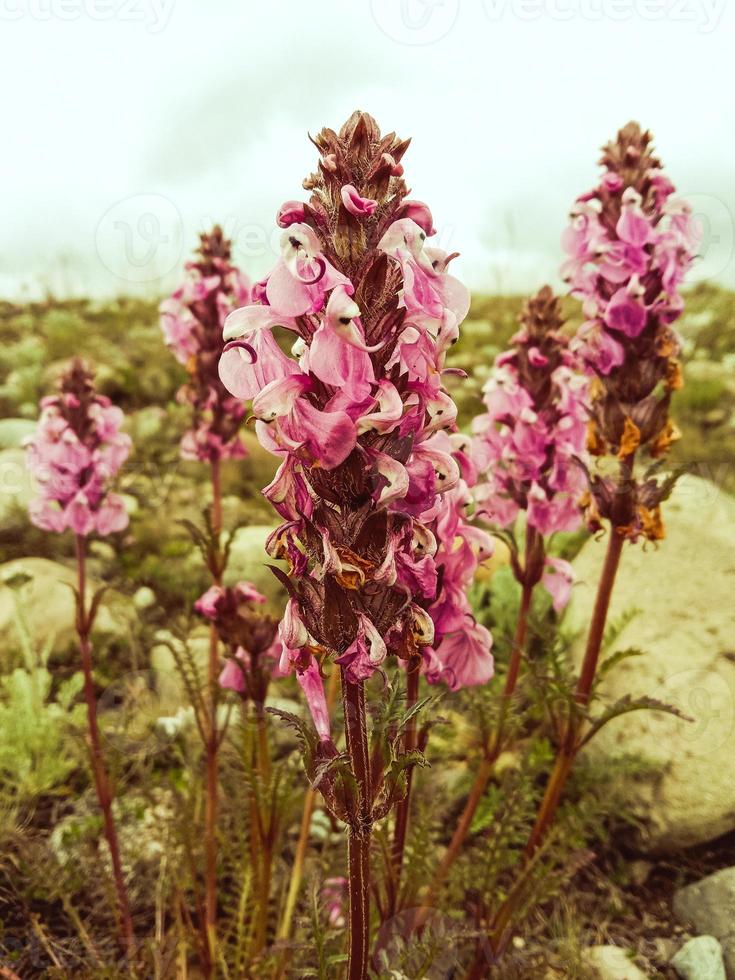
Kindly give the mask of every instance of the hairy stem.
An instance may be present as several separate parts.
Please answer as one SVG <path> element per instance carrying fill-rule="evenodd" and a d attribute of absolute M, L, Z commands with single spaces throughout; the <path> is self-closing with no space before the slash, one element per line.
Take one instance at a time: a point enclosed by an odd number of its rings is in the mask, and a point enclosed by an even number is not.
<path fill-rule="evenodd" d="M 254 944 L 254 952 L 259 955 L 266 946 L 272 864 L 274 814 L 270 810 L 272 803 L 270 792 L 271 771 L 270 752 L 268 743 L 266 715 L 261 704 L 256 704 L 257 748 L 257 772 L 262 790 L 260 794 L 260 815 L 258 823 L 260 831 L 260 890 Z"/>
<path fill-rule="evenodd" d="M 503 746 L 503 735 L 508 708 L 516 688 L 520 672 L 520 666 L 525 645 L 528 617 L 531 606 L 533 586 L 523 584 L 521 602 L 503 694 L 499 719 L 491 747 L 484 754 L 464 808 L 448 847 L 430 884 L 414 923 L 416 928 L 421 928 L 425 923 L 441 887 L 458 856 L 469 832 L 474 816 L 483 797 L 495 764 Z"/>
<path fill-rule="evenodd" d="M 217 631 L 214 622 L 210 627 L 210 638 L 208 668 L 208 724 L 205 750 L 206 754 L 204 836 L 205 862 L 205 923 L 208 951 L 208 961 L 206 965 L 206 975 L 211 978 L 216 974 L 217 948 L 217 839 L 218 797 L 218 758 L 219 736 L 217 721 L 219 660 L 219 647 Z M 222 502 L 220 464 L 218 459 L 211 462 L 212 502 L 212 532 L 218 543 L 222 525 Z M 216 585 L 221 584 L 219 575 L 215 574 L 213 578 Z"/>
<path fill-rule="evenodd" d="M 406 796 L 397 804 L 394 836 L 391 857 L 391 872 L 390 876 L 391 890 L 389 901 L 388 915 L 394 915 L 400 906 L 400 882 L 409 818 L 413 770 L 412 766 L 406 773 Z M 406 687 L 406 708 L 409 712 L 418 700 L 420 657 L 407 664 Z M 415 749 L 417 744 L 417 729 L 415 715 L 409 721 L 406 727 L 403 746 L 405 753 Z"/>
<path fill-rule="evenodd" d="M 81 662 L 84 679 L 84 693 L 87 709 L 91 764 L 98 801 L 103 814 L 104 831 L 110 853 L 117 899 L 121 937 L 128 955 L 134 952 L 135 940 L 127 890 L 124 879 L 116 827 L 112 810 L 113 797 L 108 773 L 103 756 L 98 721 L 97 704 L 92 673 L 91 646 L 89 636 L 92 624 L 89 620 L 85 599 L 86 581 L 86 552 L 85 539 L 78 534 L 75 540 L 78 578 L 79 610 L 77 625 Z"/>
<path fill-rule="evenodd" d="M 342 668 L 342 689 L 347 748 L 351 766 L 357 785 L 357 793 L 349 829 L 348 849 L 349 881 L 349 937 L 348 980 L 366 980 L 368 973 L 370 915 L 370 847 L 372 824 L 371 781 L 366 719 L 364 682 L 350 683 Z"/>
<path fill-rule="evenodd" d="M 610 533 L 606 555 L 600 579 L 583 662 L 575 694 L 576 703 L 582 707 L 588 705 L 602 646 L 609 607 L 625 537 L 613 526 Z M 532 855 L 542 841 L 552 823 L 572 767 L 578 748 L 579 720 L 573 715 L 569 720 L 557 754 L 555 765 L 526 848 L 527 854 Z"/>
<path fill-rule="evenodd" d="M 283 942 L 289 939 L 293 917 L 304 872 L 305 859 L 307 854 L 312 817 L 317 797 L 316 792 L 310 785 L 305 794 L 299 836 L 291 869 L 289 885 L 282 916 L 276 935 L 277 941 Z M 327 706 L 330 713 L 336 697 L 339 672 L 335 666 L 330 673 L 326 694 Z M 284 977 L 288 964 L 288 959 L 286 955 L 276 975 L 280 978 Z"/>

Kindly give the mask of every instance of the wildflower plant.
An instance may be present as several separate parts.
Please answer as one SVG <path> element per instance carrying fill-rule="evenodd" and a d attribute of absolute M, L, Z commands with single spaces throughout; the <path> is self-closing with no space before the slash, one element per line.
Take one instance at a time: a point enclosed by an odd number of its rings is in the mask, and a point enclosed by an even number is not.
<path fill-rule="evenodd" d="M 221 464 L 225 460 L 245 457 L 247 451 L 239 435 L 245 412 L 240 400 L 232 397 L 219 378 L 218 367 L 223 347 L 222 326 L 230 312 L 250 299 L 250 280 L 231 262 L 231 243 L 216 224 L 211 232 L 201 234 L 197 258 L 186 265 L 184 282 L 160 305 L 161 327 L 165 340 L 179 362 L 186 367 L 190 379 L 178 392 L 178 400 L 191 409 L 191 427 L 183 436 L 180 447 L 182 458 L 209 464 L 212 490 L 212 511 L 206 516 L 207 526 L 205 535 L 192 525 L 187 525 L 205 560 L 215 588 L 220 588 L 227 559 L 227 549 L 221 548 L 222 514 Z M 222 736 L 217 727 L 217 709 L 219 694 L 220 653 L 216 625 L 211 623 L 207 685 L 209 696 L 202 732 L 206 751 L 205 842 L 205 929 L 210 975 L 216 961 L 216 874 L 217 852 L 216 829 L 218 808 L 217 789 L 218 751 Z"/>
<path fill-rule="evenodd" d="M 422 925 L 465 841 L 499 756 L 507 744 L 506 719 L 518 683 L 534 588 L 541 582 L 551 593 L 554 606 L 559 612 L 568 601 L 573 577 L 569 563 L 547 556 L 546 537 L 559 530 L 573 530 L 581 524 L 578 500 L 586 484 L 579 458 L 584 452 L 587 413 L 584 398 L 587 380 L 575 372 L 575 359 L 562 332 L 561 304 L 548 286 L 526 302 L 520 318 L 521 328 L 511 339 L 510 349 L 498 356 L 484 391 L 486 412 L 473 421 L 474 439 L 465 441 L 462 450 L 464 471 L 471 475 L 471 498 L 475 504 L 474 518 L 494 525 L 494 533 L 508 543 L 512 569 L 523 593 L 497 723 L 484 737 L 481 760 L 464 808 L 424 898 L 416 925 Z M 492 549 L 487 532 L 464 522 L 467 530 L 487 553 Z M 525 515 L 525 554 L 521 556 L 514 529 L 520 514 Z M 472 632 L 459 633 L 456 646 L 467 657 L 471 648 Z M 473 574 L 457 583 L 461 596 L 472 581 Z M 445 540 L 454 541 L 453 535 L 441 535 Z"/>
<path fill-rule="evenodd" d="M 266 940 L 271 884 L 273 854 L 279 817 L 271 789 L 271 761 L 266 714 L 264 708 L 271 679 L 281 676 L 281 645 L 277 635 L 277 621 L 261 610 L 267 600 L 250 582 L 241 581 L 230 587 L 212 586 L 195 604 L 196 612 L 211 623 L 227 653 L 227 658 L 219 678 L 219 686 L 239 696 L 247 732 L 251 726 L 257 734 L 251 750 L 246 746 L 246 764 L 252 780 L 258 780 L 258 789 L 252 794 L 251 805 L 253 812 L 250 823 L 251 853 L 258 866 L 257 912 L 251 954 L 255 958 L 262 953 Z M 225 724 L 219 728 L 219 742 L 224 738 L 227 728 Z"/>
<path fill-rule="evenodd" d="M 123 530 L 129 522 L 123 499 L 110 490 L 111 483 L 130 452 L 130 438 L 121 431 L 123 413 L 95 390 L 92 374 L 80 360 L 75 360 L 61 376 L 58 395 L 41 399 L 41 414 L 36 432 L 27 442 L 27 467 L 36 479 L 39 492 L 29 505 L 30 518 L 40 529 L 62 533 L 68 530 L 74 533 L 77 565 L 76 622 L 84 684 L 91 762 L 97 798 L 103 815 L 104 831 L 110 853 L 117 900 L 121 939 L 129 956 L 134 952 L 134 932 L 113 810 L 113 790 L 102 750 L 92 666 L 91 635 L 102 595 L 101 589 L 88 600 L 86 571 L 87 539 L 92 534 L 103 536 Z"/>
<path fill-rule="evenodd" d="M 349 834 L 350 938 L 348 975 L 366 977 L 370 918 L 370 842 L 373 823 L 386 816 L 406 791 L 406 771 L 423 760 L 419 752 L 404 742 L 403 733 L 375 732 L 369 746 L 364 684 L 382 670 L 389 654 L 400 659 L 410 676 L 432 659 L 437 629 L 428 608 L 437 598 L 436 557 L 440 546 L 430 526 L 443 509 L 446 494 L 460 483 L 460 471 L 446 433 L 455 429 L 456 407 L 443 385 L 444 358 L 470 305 L 466 288 L 447 271 L 453 257 L 425 243 L 435 230 L 428 206 L 408 198 L 401 161 L 408 144 L 392 134 L 383 136 L 371 116 L 356 111 L 338 132 L 325 128 L 313 140 L 320 154 L 319 168 L 303 184 L 312 193 L 308 202 L 289 201 L 278 211 L 282 252 L 270 274 L 253 287 L 253 303 L 231 314 L 225 325 L 226 344 L 219 375 L 234 396 L 251 401 L 260 444 L 283 460 L 274 481 L 263 491 L 284 521 L 268 540 L 269 555 L 288 560 L 288 573 L 281 576 L 290 598 L 280 628 L 284 665 L 295 668 L 312 710 L 317 733 L 305 732 L 307 770 L 334 816 L 347 823 Z M 344 758 L 334 745 L 320 672 L 327 658 L 340 667 L 347 750 Z M 287 354 L 278 340 L 290 334 L 291 352 Z"/>
<path fill-rule="evenodd" d="M 681 387 L 680 340 L 673 327 L 685 306 L 679 289 L 694 259 L 700 233 L 688 204 L 674 194 L 675 189 L 652 150 L 652 135 L 631 122 L 604 148 L 601 163 L 604 171 L 598 185 L 576 201 L 562 244 L 569 256 L 561 270 L 575 296 L 582 300 L 586 319 L 570 346 L 582 360 L 591 379 L 587 451 L 606 465 L 585 468 L 587 487 L 580 501 L 588 528 L 597 533 L 607 528 L 607 546 L 579 677 L 563 708 L 554 712 L 556 758 L 526 849 L 530 860 L 549 832 L 578 752 L 609 720 L 631 710 L 652 709 L 678 714 L 676 709 L 649 698 L 625 698 L 595 717 L 590 714 L 611 597 L 625 542 L 659 542 L 665 537 L 661 506 L 675 485 L 676 475 L 657 476 L 671 444 L 679 436 L 669 413 L 672 393 Z M 510 935 L 517 893 L 512 892 L 495 917 L 491 938 L 495 950 L 502 950 Z"/>

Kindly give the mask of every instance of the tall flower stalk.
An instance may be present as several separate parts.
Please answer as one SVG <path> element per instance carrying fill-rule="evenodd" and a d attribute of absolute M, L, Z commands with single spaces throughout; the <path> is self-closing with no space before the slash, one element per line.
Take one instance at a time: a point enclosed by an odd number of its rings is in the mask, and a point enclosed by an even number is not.
<path fill-rule="evenodd" d="M 675 189 L 652 151 L 652 135 L 631 122 L 604 148 L 601 163 L 605 171 L 597 187 L 579 199 L 572 213 L 572 223 L 562 240 L 569 257 L 562 270 L 575 296 L 582 299 L 587 320 L 579 330 L 574 346 L 593 377 L 587 448 L 592 456 L 616 458 L 617 473 L 607 476 L 589 475 L 589 488 L 583 502 L 588 526 L 595 532 L 609 524 L 608 545 L 574 699 L 580 710 L 571 712 L 561 740 L 556 765 L 527 849 L 533 853 L 550 825 L 579 747 L 585 709 L 591 697 L 612 592 L 625 541 L 661 541 L 665 535 L 660 506 L 672 489 L 672 480 L 656 480 L 651 467 L 640 477 L 636 472 L 636 459 L 645 458 L 658 466 L 679 434 L 669 414 L 671 394 L 682 386 L 680 339 L 672 326 L 685 307 L 679 289 L 694 258 L 700 237 L 688 203 L 674 196 Z"/>
<path fill-rule="evenodd" d="M 536 852 L 551 827 L 578 752 L 596 729 L 587 721 L 611 598 L 625 542 L 659 542 L 665 535 L 660 506 L 674 487 L 675 477 L 657 478 L 656 473 L 678 433 L 669 413 L 672 393 L 681 387 L 680 340 L 672 326 L 685 306 L 679 288 L 693 260 L 699 235 L 688 204 L 674 195 L 674 188 L 651 149 L 652 135 L 631 122 L 604 148 L 601 163 L 604 171 L 597 187 L 577 200 L 562 244 L 569 257 L 561 270 L 574 295 L 582 300 L 586 320 L 571 343 L 591 377 L 587 451 L 606 462 L 599 472 L 586 472 L 587 488 L 581 499 L 587 526 L 596 533 L 608 528 L 607 549 L 598 586 L 581 669 L 566 714 L 557 720 L 557 751 L 555 763 L 526 848 L 529 858 Z M 495 949 L 503 948 L 514 909 L 513 892 L 495 919 L 492 939 Z"/>
<path fill-rule="evenodd" d="M 572 530 L 582 523 L 576 502 L 586 482 L 577 461 L 583 455 L 587 415 L 584 402 L 585 379 L 575 374 L 575 361 L 562 330 L 560 303 L 549 287 L 545 287 L 527 302 L 519 318 L 521 327 L 512 339 L 510 349 L 498 356 L 484 391 L 486 412 L 473 421 L 474 439 L 466 448 L 466 465 L 473 469 L 472 493 L 476 506 L 475 517 L 489 521 L 509 544 L 512 570 L 521 588 L 521 602 L 497 722 L 482 747 L 482 758 L 465 805 L 448 846 L 426 894 L 417 925 L 421 925 L 462 848 L 498 758 L 505 747 L 509 711 L 520 676 L 534 589 L 540 583 L 550 592 L 555 610 L 561 611 L 568 600 L 572 583 L 571 567 L 563 560 L 547 557 L 545 537 L 559 530 Z M 521 557 L 513 530 L 521 512 L 525 517 L 525 547 Z"/>
<path fill-rule="evenodd" d="M 284 520 L 267 544 L 270 555 L 288 560 L 288 573 L 281 576 L 291 596 L 280 627 L 284 664 L 294 667 L 311 708 L 317 734 L 304 730 L 306 769 L 333 815 L 347 824 L 349 879 L 349 978 L 367 976 L 370 933 L 370 845 L 374 822 L 386 816 L 406 791 L 406 771 L 423 759 L 389 732 L 374 732 L 369 746 L 365 686 L 390 654 L 414 666 L 435 640 L 434 623 L 426 608 L 436 597 L 436 539 L 428 525 L 441 512 L 443 496 L 460 482 L 459 467 L 448 449 L 446 428 L 452 432 L 457 410 L 442 384 L 443 359 L 469 306 L 468 292 L 446 269 L 452 257 L 425 244 L 434 229 L 427 205 L 408 199 L 401 160 L 408 145 L 393 134 L 383 136 L 371 116 L 356 111 L 338 132 L 325 128 L 313 140 L 320 154 L 318 169 L 303 184 L 312 193 L 308 202 L 289 201 L 280 208 L 281 254 L 272 272 L 252 289 L 254 302 L 228 317 L 220 376 L 233 395 L 251 402 L 261 445 L 282 458 L 275 480 L 263 491 Z M 347 753 L 343 758 L 335 747 L 319 668 L 326 657 L 340 668 Z M 290 333 L 293 345 L 289 356 L 278 341 Z"/>
<path fill-rule="evenodd" d="M 104 536 L 123 530 L 129 522 L 122 498 L 109 491 L 109 485 L 130 452 L 130 438 L 119 430 L 124 419 L 121 410 L 95 391 L 92 373 L 77 359 L 61 377 L 59 395 L 42 399 L 38 429 L 27 445 L 27 466 L 39 485 L 39 495 L 29 505 L 30 520 L 42 529 L 59 533 L 70 531 L 74 535 L 77 571 L 76 622 L 87 712 L 90 758 L 97 797 L 103 816 L 104 832 L 109 850 L 116 893 L 121 938 L 129 957 L 134 951 L 135 941 L 127 887 L 125 882 L 113 809 L 113 790 L 102 747 L 93 674 L 91 636 L 102 593 L 98 591 L 89 601 L 87 596 L 86 543 L 90 534 Z"/>
<path fill-rule="evenodd" d="M 202 234 L 196 260 L 187 263 L 184 282 L 160 305 L 161 326 L 165 340 L 179 362 L 186 367 L 190 379 L 178 392 L 178 401 L 190 407 L 192 425 L 182 438 L 180 449 L 183 458 L 207 463 L 210 469 L 212 504 L 209 522 L 210 541 L 207 551 L 207 562 L 214 587 L 221 586 L 225 560 L 220 544 L 222 529 L 221 461 L 245 457 L 246 450 L 239 433 L 244 416 L 243 405 L 226 390 L 219 377 L 218 366 L 223 347 L 222 327 L 229 312 L 250 300 L 250 282 L 231 261 L 231 244 L 217 224 L 209 233 Z M 216 967 L 217 873 L 218 751 L 221 738 L 217 725 L 219 689 L 220 656 L 217 629 L 211 624 L 207 677 L 208 700 L 206 713 L 205 750 L 205 928 L 210 975 Z"/>
<path fill-rule="evenodd" d="M 262 797 L 271 790 L 271 764 L 265 708 L 265 701 L 271 679 L 281 675 L 280 662 L 281 644 L 277 637 L 277 621 L 258 610 L 267 600 L 249 582 L 240 582 L 231 587 L 212 586 L 195 604 L 196 611 L 210 622 L 227 653 L 227 661 L 218 678 L 219 687 L 235 692 L 240 697 L 247 730 L 254 729 L 256 734 L 252 755 L 252 768 L 255 774 L 251 819 L 251 852 L 254 858 L 254 867 L 259 870 L 258 904 L 251 953 L 256 958 L 266 945 L 273 853 L 277 830 L 277 815 Z M 224 731 L 220 730 L 219 743 L 224 736 Z"/>

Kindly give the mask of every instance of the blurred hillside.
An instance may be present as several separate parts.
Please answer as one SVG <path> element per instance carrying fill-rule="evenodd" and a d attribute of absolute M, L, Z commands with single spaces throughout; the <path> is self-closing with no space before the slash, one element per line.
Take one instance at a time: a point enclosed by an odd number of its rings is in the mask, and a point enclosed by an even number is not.
<path fill-rule="evenodd" d="M 180 462 L 176 445 L 186 425 L 186 411 L 175 403 L 175 392 L 184 379 L 183 370 L 162 345 L 155 302 L 122 297 L 114 302 L 60 301 L 26 304 L 0 302 L 0 562 L 25 555 L 50 556 L 47 549 L 64 547 L 62 542 L 32 529 L 23 515 L 28 491 L 21 478 L 23 455 L 20 445 L 37 417 L 39 398 L 53 389 L 56 377 L 67 360 L 79 354 L 96 365 L 99 388 L 124 409 L 136 447 L 122 482 L 137 512 L 135 546 L 121 551 L 120 566 L 165 594 L 169 583 L 168 558 L 179 557 L 191 547 L 178 519 L 197 515 L 203 503 L 205 467 Z M 687 309 L 679 325 L 685 341 L 685 389 L 676 396 L 674 413 L 684 436 L 675 449 L 674 461 L 730 490 L 735 490 L 735 314 L 735 294 L 712 286 L 700 286 L 687 295 Z M 476 296 L 459 341 L 450 354 L 450 364 L 465 369 L 469 380 L 449 379 L 465 427 L 481 408 L 481 390 L 495 359 L 515 330 L 522 297 Z M 259 447 L 252 432 L 247 432 L 250 459 L 226 466 L 225 481 L 226 502 L 231 520 L 263 525 L 272 522 L 272 512 L 258 492 L 274 471 L 274 460 Z M 570 300 L 567 307 L 570 330 L 580 321 L 580 308 Z M 188 583 L 193 595 L 201 582 Z"/>

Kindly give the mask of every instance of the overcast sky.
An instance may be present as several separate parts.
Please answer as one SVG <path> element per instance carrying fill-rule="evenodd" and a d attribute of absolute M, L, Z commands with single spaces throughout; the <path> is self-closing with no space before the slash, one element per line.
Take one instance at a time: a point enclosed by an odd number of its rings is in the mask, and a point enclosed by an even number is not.
<path fill-rule="evenodd" d="M 695 276 L 735 286 L 735 70 L 735 4 L 717 0 L 330 0 L 248 3 L 244 0 L 0 0 L 1 143 L 0 298 L 43 290 L 80 293 L 159 292 L 170 285 L 199 231 L 218 219 L 235 238 L 237 259 L 257 277 L 272 264 L 274 215 L 280 201 L 302 195 L 301 182 L 316 160 L 306 134 L 326 125 L 337 127 L 355 107 L 369 110 L 384 128 L 414 139 L 404 162 L 409 186 L 432 207 L 441 245 L 461 252 L 459 271 L 473 288 L 486 291 L 532 289 L 556 274 L 559 238 L 571 201 L 595 180 L 599 147 L 632 117 L 651 129 L 670 176 L 703 217 L 707 234 L 705 254 Z"/>

